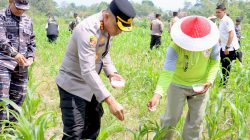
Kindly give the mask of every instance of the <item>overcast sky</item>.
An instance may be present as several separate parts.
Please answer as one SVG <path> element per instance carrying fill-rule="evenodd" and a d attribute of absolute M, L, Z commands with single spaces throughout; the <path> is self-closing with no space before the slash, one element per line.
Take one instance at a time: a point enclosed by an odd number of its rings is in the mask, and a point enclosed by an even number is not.
<path fill-rule="evenodd" d="M 178 10 L 178 9 L 183 7 L 185 1 L 188 1 L 193 3 L 194 4 L 196 0 L 151 0 L 155 5 L 156 6 L 162 8 L 164 10 Z M 63 1 L 68 3 L 72 3 L 72 2 L 76 4 L 77 5 L 84 5 L 88 6 L 92 4 L 102 2 L 100 1 L 105 1 L 109 3 L 112 0 L 53 0 L 55 1 L 60 5 Z M 130 0 L 132 1 L 140 3 L 143 0 Z"/>

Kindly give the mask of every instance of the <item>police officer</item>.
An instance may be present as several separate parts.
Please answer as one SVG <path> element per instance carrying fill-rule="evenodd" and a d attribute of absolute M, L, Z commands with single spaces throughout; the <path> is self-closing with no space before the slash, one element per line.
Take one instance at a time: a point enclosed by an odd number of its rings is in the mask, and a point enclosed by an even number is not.
<path fill-rule="evenodd" d="M 62 139 L 78 140 L 81 139 L 96 139 L 99 133 L 101 120 L 103 113 L 102 102 L 106 102 L 108 105 L 111 113 L 116 116 L 120 120 L 124 120 L 123 108 L 109 92 L 103 83 L 99 75 L 102 69 L 103 69 L 106 75 L 110 80 L 115 79 L 118 81 L 124 81 L 121 75 L 118 74 L 116 69 L 111 60 L 109 50 L 111 43 L 112 37 L 118 35 L 123 31 L 128 32 L 132 31 L 132 26 L 131 26 L 135 13 L 134 9 L 128 0 L 113 0 L 110 4 L 108 9 L 100 12 L 87 18 L 78 24 L 78 25 L 74 30 L 58 75 L 56 79 L 60 95 L 60 105 L 62 113 L 62 119 L 64 126 L 64 135 Z"/>
<path fill-rule="evenodd" d="M 54 16 L 49 16 L 48 23 L 47 21 L 46 27 L 47 37 L 49 42 L 53 42 L 56 41 L 57 38 L 59 33 L 59 27 L 57 22 Z"/>
<path fill-rule="evenodd" d="M 174 13 L 173 11 L 173 16 L 170 21 L 169 26 L 169 32 L 171 32 L 171 29 L 175 22 L 177 22 L 179 19 L 178 14 L 179 13 L 175 11 Z"/>
<path fill-rule="evenodd" d="M 0 98 L 8 98 L 13 101 L 18 105 L 21 106 L 24 100 L 27 89 L 28 75 L 28 68 L 33 62 L 34 58 L 35 46 L 36 48 L 35 41 L 35 36 L 33 32 L 32 21 L 28 16 L 23 13 L 29 9 L 29 2 L 26 0 L 9 0 L 9 7 L 6 9 L 0 11 Z M 6 112 L 2 110 L 0 112 L 0 120 L 7 119 Z M 10 119 L 11 121 L 15 121 L 14 117 L 11 116 Z"/>
<path fill-rule="evenodd" d="M 161 20 L 160 19 L 161 15 L 160 14 L 156 14 L 155 17 L 155 18 L 151 23 L 150 28 L 151 32 L 151 36 L 150 49 L 151 49 L 151 51 L 156 44 L 156 48 L 160 47 L 158 46 L 161 45 L 161 37 L 163 30 L 163 24 Z"/>

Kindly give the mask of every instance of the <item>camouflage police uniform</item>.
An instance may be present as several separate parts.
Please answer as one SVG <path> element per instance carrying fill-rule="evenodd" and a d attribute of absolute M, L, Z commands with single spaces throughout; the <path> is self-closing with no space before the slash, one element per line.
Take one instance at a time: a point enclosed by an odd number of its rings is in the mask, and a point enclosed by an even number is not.
<path fill-rule="evenodd" d="M 34 58 L 35 46 L 36 48 L 35 41 L 35 36 L 33 32 L 32 21 L 28 16 L 23 14 L 22 16 L 18 17 L 12 14 L 10 8 L 0 11 L 0 98 L 7 98 L 11 100 L 17 104 L 17 105 L 21 106 L 24 100 L 27 89 L 28 75 L 28 68 L 19 66 L 15 60 L 14 57 L 18 52 L 27 58 Z M 0 111 L 0 120 L 6 119 L 6 111 Z"/>

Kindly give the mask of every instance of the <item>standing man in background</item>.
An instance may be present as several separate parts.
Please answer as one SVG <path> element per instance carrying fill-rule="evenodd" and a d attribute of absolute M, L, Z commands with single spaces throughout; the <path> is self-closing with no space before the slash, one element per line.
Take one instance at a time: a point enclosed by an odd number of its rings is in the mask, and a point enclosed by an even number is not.
<path fill-rule="evenodd" d="M 171 27 L 172 29 L 173 24 L 179 20 L 178 13 L 179 12 L 173 12 L 173 17 L 171 19 L 169 26 L 169 32 L 171 32 Z"/>
<path fill-rule="evenodd" d="M 74 21 L 72 21 L 69 25 L 69 32 L 70 30 L 72 34 L 74 28 L 79 24 L 81 20 L 77 13 L 74 13 Z"/>
<path fill-rule="evenodd" d="M 221 61 L 222 67 L 223 79 L 221 80 L 221 84 L 226 85 L 229 75 L 231 67 L 231 62 L 237 58 L 237 52 L 240 47 L 238 41 L 235 31 L 235 28 L 233 20 L 226 14 L 226 7 L 222 4 L 221 4 L 216 7 L 216 15 L 219 20 L 220 18 L 219 27 L 220 35 L 220 39 L 221 53 L 220 51 L 221 57 Z"/>
<path fill-rule="evenodd" d="M 150 28 L 151 32 L 151 36 L 150 49 L 152 50 L 155 45 L 157 49 L 159 46 L 160 44 L 161 46 L 161 37 L 163 30 L 164 26 L 163 28 L 163 24 L 161 20 L 160 19 L 161 15 L 160 14 L 156 14 L 155 19 L 151 23 Z"/>
<path fill-rule="evenodd" d="M 77 26 L 81 21 L 81 19 L 77 13 L 74 13 L 75 23 Z"/>
<path fill-rule="evenodd" d="M 109 107 L 111 113 L 116 116 L 120 121 L 124 120 L 123 108 L 115 99 L 107 89 L 99 75 L 102 69 L 103 69 L 106 75 L 112 83 L 113 79 L 117 79 L 114 81 L 125 81 L 117 71 L 110 57 L 109 50 L 113 36 L 119 35 L 122 31 L 128 32 L 132 31 L 132 22 L 135 15 L 135 11 L 131 4 L 128 0 L 113 0 L 110 4 L 108 9 L 100 12 L 87 18 L 78 24 L 74 30 L 71 38 L 56 80 L 60 95 L 60 105 L 62 113 L 62 119 L 64 127 L 63 129 L 64 133 L 63 140 L 97 139 L 100 130 L 101 120 L 103 113 L 102 103 L 106 102 Z"/>
<path fill-rule="evenodd" d="M 0 11 L 0 99 L 5 98 L 9 99 L 16 103 L 19 107 L 22 105 L 25 98 L 25 95 L 27 91 L 28 73 L 28 67 L 33 63 L 35 55 L 35 46 L 36 48 L 35 40 L 35 36 L 33 32 L 33 28 L 31 18 L 24 14 L 25 11 L 29 9 L 29 4 L 28 0 L 9 0 L 9 8 Z M 7 119 L 7 115 L 5 111 L 1 109 L 0 114 L 0 121 Z M 9 121 L 16 121 L 15 117 L 10 115 Z"/>
<path fill-rule="evenodd" d="M 241 27 L 240 23 L 241 25 L 241 20 L 243 20 L 239 17 L 237 18 L 236 19 L 235 27 L 236 37 L 237 35 L 239 45 L 241 46 L 241 40 L 240 42 L 241 38 Z M 242 52 L 240 48 L 237 52 L 237 56 L 238 60 L 242 63 Z"/>
<path fill-rule="evenodd" d="M 241 24 L 240 26 L 241 22 L 241 18 L 237 17 L 239 18 L 236 18 L 235 28 L 236 36 L 237 36 L 239 45 L 242 45 L 240 44 L 241 34 Z"/>
<path fill-rule="evenodd" d="M 49 16 L 47 23 L 45 28 L 46 28 L 47 37 L 49 42 L 52 43 L 50 42 L 55 42 L 57 39 L 59 32 L 59 26 L 54 16 Z"/>

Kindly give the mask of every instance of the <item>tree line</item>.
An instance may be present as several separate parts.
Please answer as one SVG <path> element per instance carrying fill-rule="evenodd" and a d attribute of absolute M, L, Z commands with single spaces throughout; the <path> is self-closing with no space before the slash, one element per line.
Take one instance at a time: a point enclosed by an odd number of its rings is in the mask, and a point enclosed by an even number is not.
<path fill-rule="evenodd" d="M 244 20 L 242 21 L 250 23 L 250 0 L 196 0 L 195 4 L 190 3 L 192 2 L 185 1 L 184 6 L 177 11 L 181 12 L 185 12 L 189 15 L 201 15 L 207 17 L 214 13 L 216 5 L 222 3 L 226 6 L 231 17 L 234 18 L 241 16 Z M 36 13 L 40 14 L 41 13 L 47 15 L 54 15 L 60 17 L 72 17 L 75 12 L 79 14 L 83 18 L 98 12 L 107 8 L 109 3 L 105 2 L 101 2 L 90 6 L 86 6 L 82 5 L 78 6 L 73 3 L 68 3 L 65 1 L 58 3 L 52 0 L 30 0 L 31 8 L 31 13 Z M 131 1 L 136 10 L 137 17 L 147 17 L 151 15 L 151 17 L 154 13 L 158 13 L 162 14 L 162 20 L 170 20 L 173 11 L 164 11 L 155 5 L 152 1 L 148 0 L 142 0 L 142 2 L 138 3 Z M 9 0 L 1 0 L 0 5 L 1 9 L 7 6 Z"/>

